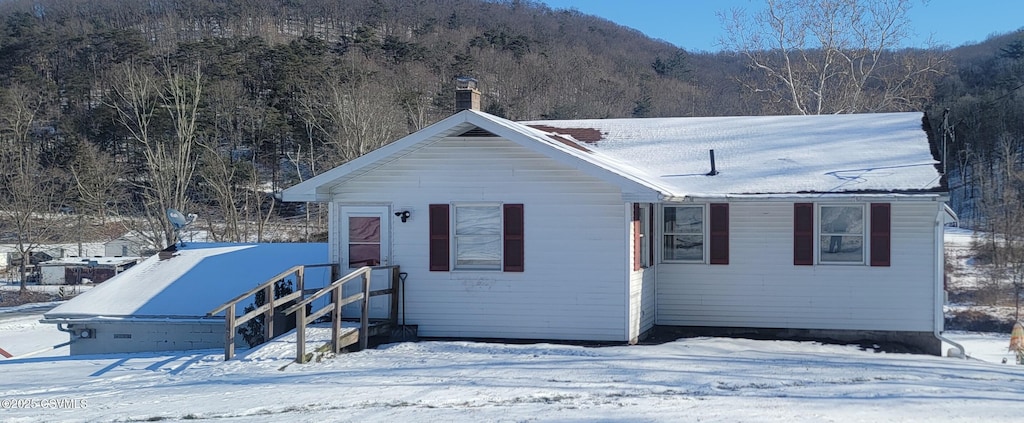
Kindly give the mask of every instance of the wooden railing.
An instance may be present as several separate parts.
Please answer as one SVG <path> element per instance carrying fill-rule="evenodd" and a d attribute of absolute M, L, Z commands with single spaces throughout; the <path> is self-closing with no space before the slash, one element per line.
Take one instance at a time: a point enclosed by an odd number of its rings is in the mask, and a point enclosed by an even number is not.
<path fill-rule="evenodd" d="M 399 266 L 362 267 L 335 281 L 285 310 L 286 315 L 296 314 L 296 363 L 304 363 L 307 359 L 305 351 L 306 327 L 321 317 L 329 314 L 331 323 L 331 349 L 334 354 L 340 353 L 342 348 L 359 342 L 359 349 L 366 349 L 370 335 L 369 299 L 374 296 L 391 295 L 391 306 L 387 323 L 393 324 L 397 323 L 399 282 Z M 358 330 L 342 335 L 342 306 L 362 301 Z M 391 269 L 391 282 L 389 288 L 370 291 L 372 270 Z M 361 282 L 361 291 L 342 299 L 343 285 L 357 280 Z M 307 305 L 329 294 L 329 302 L 321 308 L 307 312 Z"/>
<path fill-rule="evenodd" d="M 318 264 L 316 265 L 298 265 L 284 271 L 261 284 L 207 313 L 207 317 L 212 317 L 221 312 L 225 312 L 225 361 L 229 360 L 234 356 L 235 348 L 235 337 L 238 327 L 255 318 L 262 315 L 264 319 L 264 339 L 268 341 L 274 337 L 274 310 L 278 306 L 303 297 L 305 268 L 330 267 L 332 280 L 337 274 L 338 264 Z M 247 299 L 262 290 L 265 300 L 264 304 L 245 314 L 236 317 L 236 311 L 238 303 Z M 274 291 L 275 283 L 295 274 L 295 290 L 291 293 L 278 298 L 274 298 Z"/>

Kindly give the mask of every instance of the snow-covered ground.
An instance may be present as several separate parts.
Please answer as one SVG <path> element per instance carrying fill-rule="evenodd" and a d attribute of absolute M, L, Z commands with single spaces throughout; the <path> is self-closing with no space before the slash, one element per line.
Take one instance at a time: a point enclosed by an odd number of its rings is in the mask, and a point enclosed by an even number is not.
<path fill-rule="evenodd" d="M 265 421 L 549 421 L 866 422 L 1019 422 L 1024 414 L 1024 366 L 1016 365 L 1008 350 L 1009 334 L 946 332 L 946 336 L 966 346 L 969 359 L 864 351 L 852 346 L 823 345 L 815 342 L 767 341 L 721 338 L 689 338 L 658 345 L 591 347 L 545 344 L 514 345 L 494 343 L 452 342 L 395 343 L 306 364 L 294 364 L 294 336 L 285 336 L 255 350 L 241 352 L 236 360 L 225 362 L 220 350 L 81 356 L 68 356 L 67 335 L 37 321 L 51 304 L 0 309 L 0 347 L 14 356 L 6 360 L 0 354 L 0 422 L 184 421 L 213 420 L 220 422 Z M 969 246 L 971 233 L 953 230 L 946 240 L 955 248 Z M 972 268 L 966 249 L 961 257 L 965 270 L 953 283 L 968 284 Z M 323 341 L 323 331 L 310 329 L 311 347 Z"/>
<path fill-rule="evenodd" d="M 969 229 L 946 227 L 945 232 L 945 244 L 947 263 L 947 291 L 949 298 L 949 303 L 946 308 L 947 317 L 951 312 L 958 313 L 971 312 L 977 315 L 986 315 L 1004 322 L 1013 321 L 1016 312 L 1012 299 L 1012 285 L 1004 278 L 994 277 L 988 265 L 979 261 L 973 245 L 986 240 L 984 233 L 977 233 Z"/>
<path fill-rule="evenodd" d="M 284 338 L 225 363 L 219 350 L 84 356 L 67 356 L 67 347 L 38 351 L 67 340 L 66 335 L 38 322 L 42 314 L 5 318 L 19 312 L 0 312 L 0 345 L 16 357 L 0 361 L 0 420 L 7 422 L 178 421 L 188 420 L 245 421 L 768 421 L 797 422 L 848 421 L 916 421 L 1017 422 L 1024 411 L 1024 366 L 999 363 L 1007 355 L 1008 335 L 951 333 L 952 338 L 965 343 L 972 360 L 917 355 L 876 353 L 849 346 L 824 345 L 812 342 L 766 341 L 720 338 L 692 338 L 656 345 L 589 347 L 546 344 L 518 345 L 465 342 L 397 343 L 307 364 L 293 364 L 294 339 Z"/>

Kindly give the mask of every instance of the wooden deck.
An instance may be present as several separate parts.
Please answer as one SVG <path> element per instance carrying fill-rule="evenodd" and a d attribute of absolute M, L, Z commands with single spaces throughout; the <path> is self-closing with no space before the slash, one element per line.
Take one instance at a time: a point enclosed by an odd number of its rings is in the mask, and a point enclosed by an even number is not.
<path fill-rule="evenodd" d="M 313 324 L 306 328 L 304 344 L 304 355 L 303 360 L 297 360 L 297 351 L 298 333 L 294 330 L 287 332 L 269 341 L 245 351 L 240 352 L 235 359 L 246 360 L 289 360 L 293 362 L 304 362 L 319 361 L 323 358 L 331 356 L 331 342 L 332 330 L 330 322 Z M 341 338 L 351 337 L 359 331 L 358 323 L 344 322 L 341 329 Z M 371 325 L 370 329 L 371 335 L 376 331 L 384 330 L 380 334 L 390 334 L 389 330 L 383 329 L 387 324 Z"/>

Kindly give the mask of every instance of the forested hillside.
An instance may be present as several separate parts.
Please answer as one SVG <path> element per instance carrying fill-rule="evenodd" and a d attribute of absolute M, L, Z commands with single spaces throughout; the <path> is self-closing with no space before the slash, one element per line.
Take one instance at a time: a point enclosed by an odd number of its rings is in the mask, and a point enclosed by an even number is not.
<path fill-rule="evenodd" d="M 947 144 L 947 163 L 953 195 L 952 204 L 967 222 L 980 226 L 987 224 L 985 215 L 994 215 L 1003 217 L 1024 215 L 1021 203 L 1024 198 L 1024 177 L 1021 167 L 1024 162 L 1024 64 L 1024 30 L 1014 33 L 993 37 L 982 43 L 952 50 L 953 69 L 937 83 L 936 95 L 927 111 L 933 116 L 936 132 Z M 1015 219 L 1010 223 L 1016 226 L 1024 225 L 1024 220 Z M 941 119 L 944 112 L 948 113 L 946 120 Z"/>
<path fill-rule="evenodd" d="M 162 212 L 169 206 L 197 212 L 216 240 L 267 240 L 262 223 L 283 212 L 271 195 L 298 180 L 318 173 L 452 114 L 454 77 L 467 74 L 481 80 L 487 112 L 515 119 L 727 114 L 731 107 L 689 81 L 685 51 L 604 20 L 526 2 L 365 0 L 280 2 L 276 1 L 10 1 L 0 2 L 0 79 L 5 150 L 3 169 L 21 169 L 7 175 L 6 210 L 17 210 L 5 232 L 60 236 L 49 231 L 53 225 L 26 218 L 33 211 L 71 207 L 89 217 L 134 216 L 165 245 L 171 237 Z"/>
<path fill-rule="evenodd" d="M 105 234 L 136 228 L 152 234 L 157 245 L 167 245 L 172 234 L 162 214 L 169 206 L 196 213 L 215 241 L 267 240 L 280 238 L 266 226 L 291 215 L 313 222 L 302 237 L 319 231 L 316 210 L 278 203 L 273 196 L 282 189 L 452 114 L 456 76 L 471 76 L 479 79 L 485 112 L 513 119 L 742 115 L 917 110 L 930 111 L 936 134 L 948 134 L 949 166 L 965 167 L 972 156 L 986 164 L 1002 160 L 1007 151 L 1020 152 L 1022 39 L 1012 34 L 975 46 L 952 49 L 881 49 L 842 57 L 880 70 L 855 81 L 852 89 L 834 81 L 805 89 L 770 72 L 785 57 L 776 47 L 737 43 L 731 52 L 694 54 L 602 19 L 529 1 L 439 0 L 344 0 L 243 1 L 183 0 L 124 1 L 0 0 L 0 167 L 3 178 L 0 236 L 26 245 L 80 236 L 90 228 L 104 228 Z M 833 60 L 830 47 L 797 50 L 813 60 Z M 819 96 L 811 100 L 783 95 L 786 84 Z M 51 221 L 40 217 L 42 212 L 74 211 L 75 220 L 56 214 Z M 950 130 L 939 126 L 944 108 L 950 108 Z"/>

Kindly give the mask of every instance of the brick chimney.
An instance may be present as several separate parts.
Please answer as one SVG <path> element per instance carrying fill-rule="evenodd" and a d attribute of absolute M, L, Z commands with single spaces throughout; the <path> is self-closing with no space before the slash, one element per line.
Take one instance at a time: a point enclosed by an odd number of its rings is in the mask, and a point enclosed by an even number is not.
<path fill-rule="evenodd" d="M 465 110 L 470 109 L 479 111 L 481 107 L 481 95 L 477 88 L 477 80 L 470 77 L 456 77 L 455 104 L 456 113 Z"/>

